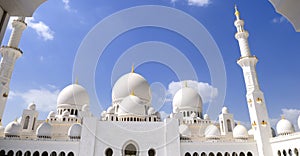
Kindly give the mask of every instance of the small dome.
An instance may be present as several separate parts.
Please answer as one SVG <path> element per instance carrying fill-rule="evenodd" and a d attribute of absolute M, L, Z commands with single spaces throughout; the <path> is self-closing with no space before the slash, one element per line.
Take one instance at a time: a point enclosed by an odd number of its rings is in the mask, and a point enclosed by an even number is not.
<path fill-rule="evenodd" d="M 55 117 L 56 113 L 54 111 L 50 111 L 47 117 L 49 119 Z"/>
<path fill-rule="evenodd" d="M 36 104 L 32 103 L 30 104 L 29 104 L 27 109 L 35 111 L 33 110 L 36 110 Z"/>
<path fill-rule="evenodd" d="M 71 138 L 80 138 L 81 134 L 81 130 L 82 128 L 81 124 L 77 123 L 73 124 L 69 129 L 68 132 L 68 136 Z"/>
<path fill-rule="evenodd" d="M 140 75 L 136 73 L 128 73 L 124 75 L 117 80 L 112 90 L 112 98 L 113 102 L 116 101 L 121 100 L 127 97 L 133 90 L 135 94 L 135 95 L 143 100 L 147 102 L 150 102 L 151 100 L 151 92 L 150 87 L 148 83 L 145 78 Z"/>
<path fill-rule="evenodd" d="M 107 110 L 107 114 L 114 114 L 114 112 L 115 112 L 113 107 L 111 105 Z"/>
<path fill-rule="evenodd" d="M 106 111 L 102 111 L 101 116 L 101 117 L 105 117 L 107 113 Z"/>
<path fill-rule="evenodd" d="M 154 115 L 156 112 L 154 108 L 152 107 L 151 106 L 148 110 L 148 115 Z"/>
<path fill-rule="evenodd" d="M 70 112 L 66 110 L 62 113 L 62 116 L 66 117 L 70 115 Z"/>
<path fill-rule="evenodd" d="M 278 122 L 276 126 L 277 134 L 280 135 L 287 135 L 293 133 L 295 131 L 294 128 L 293 124 L 288 120 L 283 118 L 284 119 L 282 119 Z"/>
<path fill-rule="evenodd" d="M 201 97 L 198 93 L 198 92 L 193 89 L 188 87 L 185 87 L 176 92 L 175 96 L 174 94 L 173 103 L 173 112 L 175 113 L 177 108 L 180 110 L 193 110 L 197 111 L 202 112 L 202 101 Z"/>
<path fill-rule="evenodd" d="M 80 85 L 76 84 L 71 84 L 63 89 L 59 94 L 57 100 L 57 104 L 58 106 L 67 104 L 71 105 L 75 105 L 79 108 L 82 108 L 83 105 L 88 104 L 89 104 L 89 96 L 85 88 Z"/>
<path fill-rule="evenodd" d="M 191 132 L 188 126 L 183 124 L 179 126 L 179 132 L 181 136 L 186 137 L 191 137 Z"/>
<path fill-rule="evenodd" d="M 229 112 L 228 113 L 228 108 L 227 107 L 223 107 L 222 110 L 222 114 L 228 114 Z"/>
<path fill-rule="evenodd" d="M 209 116 L 207 115 L 209 114 L 205 114 L 204 116 L 204 120 L 210 120 Z"/>
<path fill-rule="evenodd" d="M 21 124 L 19 122 L 15 121 L 14 121 L 10 123 L 5 127 L 4 132 L 5 136 L 10 137 L 19 137 L 21 132 Z"/>
<path fill-rule="evenodd" d="M 39 125 L 36 131 L 36 133 L 37 137 L 42 138 L 51 138 L 52 134 L 52 125 L 51 125 L 47 122 L 43 122 L 43 123 Z"/>
<path fill-rule="evenodd" d="M 90 111 L 90 109 L 89 104 L 86 104 L 82 106 L 82 111 Z"/>
<path fill-rule="evenodd" d="M 142 100 L 138 97 L 134 95 L 129 95 L 120 103 L 118 111 L 118 116 L 122 116 L 135 115 L 142 116 L 146 115 L 145 105 L 144 104 Z"/>
<path fill-rule="evenodd" d="M 254 129 L 252 128 L 248 131 L 248 135 L 252 135 L 253 137 L 254 133 Z"/>
<path fill-rule="evenodd" d="M 211 124 L 211 125 L 208 126 L 205 130 L 205 138 L 212 139 L 219 139 L 220 137 L 220 131 L 216 126 Z"/>
<path fill-rule="evenodd" d="M 233 130 L 233 137 L 237 139 L 247 139 L 248 137 L 248 132 L 246 128 L 242 125 L 240 125 L 238 124 Z"/>
<path fill-rule="evenodd" d="M 299 114 L 298 121 L 298 126 L 300 130 L 300 116 Z"/>

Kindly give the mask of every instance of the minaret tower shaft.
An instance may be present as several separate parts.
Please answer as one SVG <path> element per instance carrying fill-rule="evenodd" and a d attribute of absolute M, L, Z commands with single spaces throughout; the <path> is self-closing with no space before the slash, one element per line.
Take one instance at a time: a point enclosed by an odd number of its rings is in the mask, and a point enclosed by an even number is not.
<path fill-rule="evenodd" d="M 244 29 L 244 21 L 240 19 L 240 13 L 235 5 L 235 13 L 236 19 L 234 24 L 237 30 L 235 37 L 238 41 L 240 49 L 241 57 L 237 62 L 241 67 L 243 71 L 244 78 L 247 92 L 246 96 L 247 100 L 249 113 L 252 126 L 252 128 L 254 131 L 254 139 L 256 139 L 259 156 L 268 156 L 272 155 L 272 152 L 269 140 L 271 137 L 271 129 L 263 92 L 260 89 L 257 76 L 256 69 L 256 65 L 258 61 L 257 57 L 253 56 L 251 54 L 248 42 L 249 33 Z"/>
<path fill-rule="evenodd" d="M 2 56 L 0 64 L 0 124 L 2 121 L 2 119 L 6 103 L 8 97 L 9 89 L 10 91 L 9 86 L 13 70 L 14 70 L 14 66 L 17 59 L 22 56 L 22 52 L 18 47 L 22 34 L 27 25 L 25 22 L 25 17 L 19 17 L 19 18 L 13 21 L 12 24 L 12 28 L 13 28 L 8 44 L 8 46 L 2 46 L 0 50 L 1 56 Z"/>

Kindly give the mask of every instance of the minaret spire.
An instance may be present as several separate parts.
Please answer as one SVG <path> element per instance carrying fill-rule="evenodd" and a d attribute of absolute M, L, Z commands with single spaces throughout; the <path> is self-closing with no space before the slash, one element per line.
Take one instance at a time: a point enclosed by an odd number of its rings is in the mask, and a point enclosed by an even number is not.
<path fill-rule="evenodd" d="M 2 121 L 3 114 L 5 107 L 9 91 L 9 86 L 12 74 L 16 60 L 22 55 L 22 51 L 18 48 L 21 37 L 23 32 L 27 26 L 25 22 L 25 17 L 19 17 L 11 23 L 13 28 L 8 44 L 8 46 L 2 46 L 0 50 L 0 52 L 2 56 L 0 64 L 0 124 Z"/>
<path fill-rule="evenodd" d="M 240 19 L 240 13 L 235 5 L 235 13 L 236 19 L 234 23 L 237 30 L 235 37 L 238 41 L 240 49 L 241 57 L 237 62 L 242 68 L 247 92 L 246 96 L 247 100 L 249 113 L 251 121 L 252 128 L 254 129 L 254 139 L 256 139 L 259 156 L 267 156 L 272 155 L 272 152 L 269 140 L 271 136 L 271 129 L 267 110 L 265 102 L 264 95 L 260 88 L 257 76 L 256 69 L 256 65 L 258 61 L 256 57 L 251 54 L 248 42 L 249 33 L 244 29 L 244 21 Z"/>

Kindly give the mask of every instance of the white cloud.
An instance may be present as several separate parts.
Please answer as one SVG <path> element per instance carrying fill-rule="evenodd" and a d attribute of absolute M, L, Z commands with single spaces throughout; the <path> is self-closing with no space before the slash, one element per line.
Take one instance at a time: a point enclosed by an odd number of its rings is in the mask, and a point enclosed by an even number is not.
<path fill-rule="evenodd" d="M 209 5 L 211 2 L 211 0 L 188 0 L 188 4 L 191 5 L 193 5 L 203 7 Z"/>
<path fill-rule="evenodd" d="M 71 11 L 71 8 L 69 2 L 70 4 L 70 0 L 62 0 L 63 4 L 64 2 L 64 7 L 67 11 Z"/>
<path fill-rule="evenodd" d="M 194 81 L 190 80 L 186 80 L 188 81 L 174 82 L 172 82 L 169 84 L 167 93 L 168 93 L 166 101 L 172 101 L 172 99 L 178 90 L 181 89 L 185 82 L 186 84 L 187 82 L 188 87 L 190 87 L 194 89 L 199 93 L 202 98 L 203 103 L 208 103 L 212 101 L 213 99 L 217 97 L 218 93 L 218 92 L 217 88 L 215 88 L 207 83 Z"/>
<path fill-rule="evenodd" d="M 25 104 L 29 104 L 33 102 L 36 104 L 37 108 L 37 110 L 44 112 L 48 112 L 56 109 L 56 100 L 59 93 L 59 90 L 57 89 L 53 90 L 53 89 L 40 88 L 38 89 L 31 89 L 27 91 L 23 92 L 10 92 L 10 96 L 13 96 L 10 98 L 19 97 L 23 100 Z"/>
<path fill-rule="evenodd" d="M 64 5 L 64 9 L 70 12 L 77 12 L 77 10 L 71 8 L 70 4 L 70 0 L 62 0 L 62 1 Z"/>
<path fill-rule="evenodd" d="M 46 41 L 49 40 L 53 40 L 54 38 L 54 31 L 52 31 L 50 27 L 43 22 L 41 21 L 35 21 L 34 17 L 28 17 L 25 19 L 25 23 L 26 21 L 28 27 L 34 30 L 35 30 L 35 31 L 38 35 L 40 37 L 44 40 Z M 12 25 L 11 25 L 13 21 L 14 20 L 18 18 L 19 17 L 11 17 L 8 24 L 8 28 L 11 29 L 12 29 Z"/>
<path fill-rule="evenodd" d="M 286 18 L 282 16 L 281 17 L 275 18 L 272 19 L 272 22 L 275 23 L 281 23 L 287 20 L 286 19 Z"/>
<path fill-rule="evenodd" d="M 212 0 L 184 0 L 185 3 L 186 1 L 188 5 L 191 5 L 201 7 L 205 7 L 212 3 Z M 171 4 L 176 4 L 174 3 L 178 2 L 183 0 L 170 0 Z"/>

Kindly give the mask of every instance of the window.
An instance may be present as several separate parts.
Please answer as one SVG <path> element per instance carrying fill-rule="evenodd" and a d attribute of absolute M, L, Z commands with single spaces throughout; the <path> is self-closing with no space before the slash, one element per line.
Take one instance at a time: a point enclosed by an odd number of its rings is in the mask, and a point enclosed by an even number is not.
<path fill-rule="evenodd" d="M 229 156 L 231 155 L 227 152 L 225 152 L 224 156 Z"/>
<path fill-rule="evenodd" d="M 196 151 L 195 153 L 194 151 L 193 156 L 199 156 L 199 155 Z"/>
<path fill-rule="evenodd" d="M 287 156 L 287 154 L 285 150 L 283 150 L 283 155 L 286 156 Z"/>
<path fill-rule="evenodd" d="M 245 156 L 245 155 L 242 151 L 239 156 Z"/>
<path fill-rule="evenodd" d="M 20 150 L 16 152 L 16 156 L 22 156 L 22 152 Z"/>
<path fill-rule="evenodd" d="M 299 152 L 297 148 L 294 149 L 295 156 L 299 156 Z"/>
<path fill-rule="evenodd" d="M 109 148 L 105 150 L 105 156 L 112 156 L 113 154 L 113 150 L 110 148 Z"/>
<path fill-rule="evenodd" d="M 11 149 L 7 154 L 7 156 L 14 156 L 14 153 Z"/>
<path fill-rule="evenodd" d="M 37 118 L 34 118 L 32 126 L 32 130 L 34 130 L 36 119 Z"/>
<path fill-rule="evenodd" d="M 60 152 L 59 156 L 65 156 L 66 155 L 65 152 Z"/>
<path fill-rule="evenodd" d="M 69 156 L 74 156 L 74 153 L 73 152 L 69 152 L 68 155 Z"/>
<path fill-rule="evenodd" d="M 215 155 L 211 152 L 210 151 L 209 156 L 213 156 Z"/>
<path fill-rule="evenodd" d="M 0 151 L 0 156 L 5 156 L 5 151 L 3 150 Z"/>
<path fill-rule="evenodd" d="M 278 156 L 281 156 L 281 151 L 279 149 L 277 153 L 278 153 Z"/>
<path fill-rule="evenodd" d="M 238 156 L 238 155 L 235 151 L 234 153 L 233 151 L 232 156 Z M 228 121 L 228 120 L 227 119 L 227 121 Z"/>
<path fill-rule="evenodd" d="M 184 154 L 186 155 L 184 156 L 190 156 L 192 155 L 188 152 Z"/>
<path fill-rule="evenodd" d="M 45 150 L 42 154 L 42 156 L 48 156 L 48 154 Z"/>
<path fill-rule="evenodd" d="M 247 156 L 253 156 L 253 155 L 250 151 L 249 153 L 248 151 Z"/>
<path fill-rule="evenodd" d="M 36 150 L 33 154 L 33 156 L 39 156 L 39 152 L 37 151 Z"/>
<path fill-rule="evenodd" d="M 30 156 L 31 155 L 30 151 L 26 151 L 24 154 L 24 156 Z"/>
<path fill-rule="evenodd" d="M 219 151 L 216 156 L 222 156 L 222 155 Z"/>
<path fill-rule="evenodd" d="M 57 156 L 57 154 L 54 150 L 50 155 L 51 156 Z"/>
<path fill-rule="evenodd" d="M 207 156 L 207 154 L 203 152 L 202 151 L 201 156 Z"/>
<path fill-rule="evenodd" d="M 148 152 L 148 156 L 155 156 L 156 153 L 154 149 L 149 149 Z"/>
<path fill-rule="evenodd" d="M 288 152 L 290 156 L 292 156 L 292 150 L 290 148 Z"/>
<path fill-rule="evenodd" d="M 228 132 L 232 132 L 231 122 L 228 118 L 227 120 L 227 124 Z"/>
<path fill-rule="evenodd" d="M 129 144 L 125 147 L 124 154 L 126 155 L 133 156 L 137 156 L 137 152 L 138 154 L 136 146 L 131 143 Z"/>
<path fill-rule="evenodd" d="M 30 117 L 28 116 L 26 116 L 25 119 L 23 127 L 23 129 L 28 129 L 28 126 Z"/>

